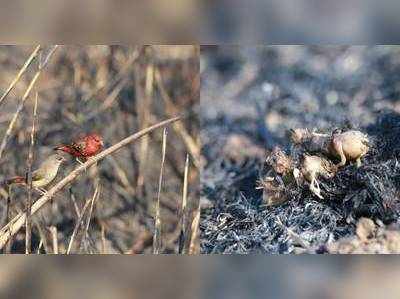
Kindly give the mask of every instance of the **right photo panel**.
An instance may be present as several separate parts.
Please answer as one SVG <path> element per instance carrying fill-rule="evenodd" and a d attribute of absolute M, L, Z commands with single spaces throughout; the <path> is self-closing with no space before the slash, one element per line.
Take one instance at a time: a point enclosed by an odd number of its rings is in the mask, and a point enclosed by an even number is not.
<path fill-rule="evenodd" d="M 400 46 L 296 46 L 202 46 L 200 67 L 201 77 L 201 95 L 200 108 L 202 155 L 201 188 L 201 254 L 221 254 L 278 253 L 282 254 L 319 253 L 400 253 L 399 213 L 400 209 L 400 165 L 398 161 L 400 150 Z"/>

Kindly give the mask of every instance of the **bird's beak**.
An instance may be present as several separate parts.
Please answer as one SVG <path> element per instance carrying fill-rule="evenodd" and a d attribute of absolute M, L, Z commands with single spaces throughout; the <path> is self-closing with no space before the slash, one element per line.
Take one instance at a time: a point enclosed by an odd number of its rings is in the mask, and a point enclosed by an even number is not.
<path fill-rule="evenodd" d="M 102 139 L 100 142 L 100 143 L 102 147 L 104 147 L 104 143 Z"/>

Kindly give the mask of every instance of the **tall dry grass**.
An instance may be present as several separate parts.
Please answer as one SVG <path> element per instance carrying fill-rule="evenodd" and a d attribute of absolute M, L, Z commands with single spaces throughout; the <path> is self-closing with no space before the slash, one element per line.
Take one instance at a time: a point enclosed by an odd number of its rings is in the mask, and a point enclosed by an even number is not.
<path fill-rule="evenodd" d="M 2 70 L 0 81 L 1 106 L 0 119 L 0 181 L 14 175 L 26 175 L 29 182 L 32 170 L 50 154 L 54 145 L 67 142 L 80 133 L 96 131 L 103 136 L 107 148 L 97 160 L 91 160 L 81 167 L 71 158 L 63 168 L 54 183 L 48 187 L 48 193 L 41 196 L 29 188 L 13 186 L 10 195 L 5 188 L 0 190 L 0 210 L 4 216 L 8 209 L 9 217 L 3 217 L 0 233 L 1 247 L 5 250 L 7 243 L 10 252 L 70 253 L 178 253 L 181 226 L 190 227 L 196 225 L 193 211 L 198 204 L 198 182 L 199 124 L 196 113 L 199 102 L 199 66 L 198 51 L 197 47 L 181 46 L 80 46 L 38 47 L 0 47 L 0 63 Z M 182 119 L 172 121 L 164 156 L 160 154 L 165 141 L 161 130 L 150 126 L 157 124 L 163 127 L 162 121 L 180 115 Z M 185 183 L 187 187 L 188 215 L 182 224 L 181 214 L 182 191 Z M 157 236 L 157 251 L 153 247 L 153 237 L 157 225 L 155 219 L 159 220 L 159 232 Z M 185 158 L 188 153 L 191 158 L 190 174 L 185 173 Z M 127 136 L 137 136 L 126 143 L 121 141 Z M 116 147 L 119 152 L 106 152 Z M 191 235 L 186 234 L 185 239 L 192 239 Z M 160 182 L 160 167 L 163 174 Z"/>

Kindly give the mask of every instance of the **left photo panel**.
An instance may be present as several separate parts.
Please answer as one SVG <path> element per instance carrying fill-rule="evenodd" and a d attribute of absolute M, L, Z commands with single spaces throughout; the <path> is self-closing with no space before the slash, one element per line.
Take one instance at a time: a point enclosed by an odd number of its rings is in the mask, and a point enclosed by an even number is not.
<path fill-rule="evenodd" d="M 169 253 L 199 254 L 199 182 L 200 154 L 199 121 L 196 113 L 200 102 L 199 52 L 198 46 L 50 46 L 36 45 L 32 46 L 0 46 L 0 64 L 2 69 L 0 81 L 0 251 L 4 253 L 77 254 L 154 254 Z"/>

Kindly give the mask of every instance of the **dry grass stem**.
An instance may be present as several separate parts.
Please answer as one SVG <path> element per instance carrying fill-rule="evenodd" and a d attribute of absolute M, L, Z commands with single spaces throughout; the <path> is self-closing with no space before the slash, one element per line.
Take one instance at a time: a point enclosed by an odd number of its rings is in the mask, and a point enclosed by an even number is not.
<path fill-rule="evenodd" d="M 85 240 L 88 236 L 88 232 L 90 224 L 90 219 L 91 221 L 94 205 L 95 203 L 98 199 L 100 192 L 100 186 L 98 183 L 96 186 L 94 195 L 91 201 L 90 207 L 87 219 L 83 236 L 85 237 Z"/>
<path fill-rule="evenodd" d="M 200 252 L 200 247 L 199 232 L 200 212 L 200 203 L 199 201 L 199 205 L 196 210 L 194 218 L 192 222 L 191 229 L 191 235 L 189 249 L 189 254 L 199 254 Z"/>
<path fill-rule="evenodd" d="M 102 254 L 106 254 L 107 253 L 106 250 L 106 239 L 105 226 L 102 222 L 100 225 L 101 225 L 101 252 Z"/>
<path fill-rule="evenodd" d="M 57 227 L 53 226 L 51 226 L 50 229 L 52 240 L 53 254 L 57 254 L 59 253 L 58 244 L 58 239 L 57 235 L 58 235 L 57 231 Z"/>
<path fill-rule="evenodd" d="M 33 112 L 33 116 L 31 132 L 30 137 L 30 144 L 28 153 L 27 170 L 27 193 L 28 193 L 26 205 L 26 211 L 27 215 L 26 222 L 26 228 L 25 249 L 25 254 L 29 254 L 31 250 L 31 216 L 32 194 L 32 167 L 34 156 L 33 158 L 33 153 L 35 142 L 35 125 L 37 116 L 38 96 L 38 92 L 36 92 L 35 97 Z"/>
<path fill-rule="evenodd" d="M 41 225 L 37 220 L 33 219 L 32 220 L 32 221 L 38 232 L 40 237 L 40 241 L 42 245 L 38 247 L 37 252 L 39 255 L 41 247 L 43 247 L 45 252 L 46 253 L 50 253 L 50 251 L 48 245 L 46 234 L 45 230 L 43 229 Z"/>
<path fill-rule="evenodd" d="M 187 202 L 188 184 L 189 162 L 189 155 L 186 156 L 184 175 L 183 193 L 182 197 L 181 218 L 181 230 L 179 240 L 179 253 L 187 253 L 185 246 L 188 219 L 187 218 Z"/>
<path fill-rule="evenodd" d="M 130 195 L 134 195 L 136 193 L 135 190 L 130 183 L 127 175 L 123 168 L 120 166 L 115 158 L 111 156 L 109 156 L 108 159 L 113 167 L 118 178 L 123 187 L 127 190 Z"/>
<path fill-rule="evenodd" d="M 12 90 L 20 79 L 24 73 L 25 73 L 29 66 L 32 62 L 37 56 L 41 47 L 42 46 L 38 45 L 31 54 L 22 67 L 16 76 L 0 99 L 0 107 L 4 100 Z"/>
<path fill-rule="evenodd" d="M 152 98 L 153 92 L 153 88 L 154 66 L 151 64 L 146 67 L 146 79 L 145 84 L 144 97 L 142 97 L 143 91 L 140 82 L 140 72 L 139 67 L 135 67 L 135 86 L 136 96 L 141 95 L 140 97 L 136 97 L 137 99 L 142 98 L 144 99 L 136 102 L 137 108 L 139 115 L 138 120 L 140 128 L 145 128 L 149 122 L 150 114 L 150 105 Z M 143 194 L 145 171 L 147 163 L 149 141 L 147 136 L 141 140 L 140 146 L 138 164 L 139 162 L 139 168 L 137 182 L 137 187 L 141 194 Z"/>
<path fill-rule="evenodd" d="M 8 192 L 6 200 L 6 222 L 7 224 L 10 220 L 10 212 L 11 198 L 12 194 L 11 191 L 12 189 L 10 185 L 8 188 Z M 11 236 L 9 236 L 9 241 L 7 244 L 5 251 L 5 253 L 10 253 L 11 251 Z"/>
<path fill-rule="evenodd" d="M 77 204 L 76 200 L 75 195 L 70 188 L 70 197 L 74 207 L 75 212 L 78 218 L 80 217 L 81 213 Z"/>
<path fill-rule="evenodd" d="M 144 129 L 124 139 L 103 151 L 83 164 L 77 167 L 64 178 L 37 200 L 32 206 L 31 213 L 32 215 L 42 208 L 44 204 L 45 204 L 53 198 L 55 194 L 73 181 L 88 168 L 109 155 L 117 151 L 128 144 L 137 140 L 142 137 L 159 128 L 164 127 L 181 119 L 181 117 L 177 117 L 171 118 Z M 20 213 L 10 221 L 5 227 L 0 230 L 0 249 L 2 249 L 9 239 L 17 233 L 25 223 L 26 213 Z"/>
<path fill-rule="evenodd" d="M 52 51 L 49 53 L 44 62 L 40 65 L 39 69 L 36 73 L 33 78 L 30 82 L 22 98 L 12 119 L 9 124 L 8 128 L 2 140 L 0 147 L 0 159 L 1 159 L 9 138 L 10 137 L 18 117 L 24 106 L 25 102 L 28 98 L 32 89 L 39 77 L 42 71 L 48 62 L 51 56 L 54 52 L 56 48 L 54 47 Z"/>
<path fill-rule="evenodd" d="M 86 201 L 84 206 L 82 209 L 81 214 L 77 221 L 76 221 L 74 229 L 72 235 L 71 235 L 69 243 L 66 254 L 70 254 L 75 237 L 81 225 L 83 225 L 83 218 L 86 211 L 92 201 L 90 199 Z M 96 196 L 97 188 L 93 196 L 93 198 Z"/>
<path fill-rule="evenodd" d="M 161 238 L 161 229 L 160 208 L 160 199 L 162 187 L 163 175 L 165 161 L 166 149 L 167 135 L 167 131 L 164 127 L 163 134 L 162 153 L 162 157 L 158 187 L 157 198 L 156 209 L 155 222 L 155 226 L 153 240 L 153 253 L 155 254 L 159 254 L 162 245 Z"/>
<path fill-rule="evenodd" d="M 182 123 L 175 123 L 173 126 L 174 129 L 182 139 L 192 157 L 194 165 L 199 169 L 200 167 L 200 149 L 199 142 L 194 139 L 191 136 L 185 128 Z M 166 111 L 168 116 L 176 115 L 178 111 L 177 110 L 166 90 L 159 70 L 156 68 L 155 75 L 156 82 L 162 98 L 166 106 Z"/>
<path fill-rule="evenodd" d="M 95 89 L 88 95 L 84 98 L 84 101 L 88 101 L 92 98 L 102 90 L 110 86 L 113 86 L 122 79 L 129 73 L 130 69 L 139 56 L 139 51 L 135 49 L 124 66 L 116 76 L 114 80 L 113 80 L 107 84 L 102 85 Z"/>
<path fill-rule="evenodd" d="M 111 107 L 114 103 L 120 93 L 125 86 L 129 81 L 129 77 L 126 77 L 120 81 L 118 84 L 111 92 L 103 102 L 100 107 L 89 114 L 88 115 L 84 120 L 85 121 L 91 120 L 92 119 L 101 113 L 105 111 Z"/>

